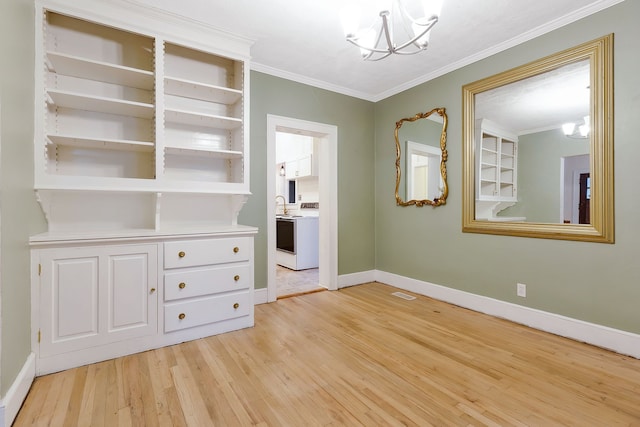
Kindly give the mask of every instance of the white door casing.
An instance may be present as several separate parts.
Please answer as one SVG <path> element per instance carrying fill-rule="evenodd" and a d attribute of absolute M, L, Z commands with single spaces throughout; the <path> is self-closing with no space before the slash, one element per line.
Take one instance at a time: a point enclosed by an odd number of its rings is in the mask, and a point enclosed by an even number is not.
<path fill-rule="evenodd" d="M 268 247 L 267 254 L 268 277 L 267 290 L 269 303 L 276 300 L 276 223 L 274 203 L 276 192 L 275 178 L 276 174 L 276 132 L 286 132 L 312 136 L 319 140 L 318 151 L 320 172 L 319 177 L 319 279 L 320 285 L 330 290 L 337 290 L 338 273 L 337 220 L 337 143 L 337 126 L 273 115 L 267 115 L 267 243 Z"/>

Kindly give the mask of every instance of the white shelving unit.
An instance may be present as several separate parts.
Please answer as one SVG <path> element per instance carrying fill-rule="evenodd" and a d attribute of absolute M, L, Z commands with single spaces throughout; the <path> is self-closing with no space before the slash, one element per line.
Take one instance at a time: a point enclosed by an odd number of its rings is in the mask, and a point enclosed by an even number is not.
<path fill-rule="evenodd" d="M 93 219 L 85 224 L 102 223 L 103 227 L 128 228 L 122 218 L 110 222 L 95 201 L 109 191 L 111 200 L 117 200 L 116 193 L 137 192 L 154 194 L 148 211 L 152 217 L 147 223 L 157 230 L 188 223 L 190 218 L 199 224 L 234 225 L 240 208 L 249 192 L 247 132 L 248 44 L 235 56 L 222 44 L 202 45 L 201 39 L 210 39 L 208 32 L 190 42 L 181 38 L 178 42 L 163 33 L 87 20 L 77 14 L 48 8 L 42 3 L 37 11 L 39 37 L 36 54 L 43 61 L 37 66 L 42 78 L 36 81 L 36 104 L 43 108 L 36 111 L 35 162 L 35 187 L 48 220 L 50 231 L 62 231 L 61 225 L 70 222 L 59 215 L 69 211 L 60 204 L 77 203 L 79 212 Z M 213 217 L 210 211 L 184 210 L 182 219 L 176 223 L 173 204 L 186 201 L 176 194 L 186 190 L 189 194 L 208 195 L 210 203 L 232 207 L 232 214 Z M 139 205 L 125 207 L 130 198 L 122 197 L 122 210 L 139 209 Z M 172 212 L 170 221 L 165 219 L 164 212 Z M 76 202 L 69 194 L 76 191 Z M 225 48 L 224 54 L 217 53 L 220 47 Z"/>
<path fill-rule="evenodd" d="M 476 219 L 496 220 L 502 219 L 495 214 L 507 207 L 511 206 L 517 202 L 517 148 L 518 140 L 517 135 L 501 126 L 486 119 L 477 119 L 475 128 L 477 160 L 476 169 L 478 173 L 476 180 Z M 524 220 L 520 218 L 510 218 L 510 220 Z"/>
<path fill-rule="evenodd" d="M 236 224 L 238 214 L 249 194 L 248 101 L 249 42 L 198 24 L 135 5 L 95 0 L 36 0 L 36 60 L 34 146 L 34 188 L 48 224 L 48 231 L 31 237 L 33 350 L 36 354 L 36 372 L 41 374 L 253 325 L 253 237 L 257 229 Z"/>

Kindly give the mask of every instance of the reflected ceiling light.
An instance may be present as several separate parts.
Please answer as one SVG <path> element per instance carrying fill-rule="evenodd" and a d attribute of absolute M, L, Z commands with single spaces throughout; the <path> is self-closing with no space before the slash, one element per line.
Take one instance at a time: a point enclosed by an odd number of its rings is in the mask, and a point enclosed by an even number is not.
<path fill-rule="evenodd" d="M 585 116 L 582 121 L 567 123 L 563 124 L 562 128 L 563 132 L 566 136 L 570 138 L 581 139 L 585 139 L 589 137 L 590 129 L 590 116 Z"/>
<path fill-rule="evenodd" d="M 347 41 L 360 48 L 363 59 L 375 61 L 385 58 L 392 54 L 409 55 L 415 54 L 427 48 L 432 27 L 438 22 L 443 0 L 413 0 L 414 3 L 421 3 L 422 16 L 412 17 L 407 10 L 407 4 L 412 0 L 384 0 L 373 2 L 378 5 L 377 11 L 380 18 L 376 20 L 367 27 L 359 28 L 362 9 L 352 0 L 341 10 L 341 19 Z M 401 41 L 393 39 L 398 35 Z"/>

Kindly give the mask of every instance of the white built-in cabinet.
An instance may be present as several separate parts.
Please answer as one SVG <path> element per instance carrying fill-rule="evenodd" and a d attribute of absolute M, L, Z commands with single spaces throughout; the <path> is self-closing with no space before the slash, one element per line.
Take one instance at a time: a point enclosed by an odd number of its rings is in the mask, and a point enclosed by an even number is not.
<path fill-rule="evenodd" d="M 516 135 L 485 119 L 477 122 L 476 126 L 478 161 L 478 187 L 477 200 L 485 200 L 516 201 L 517 177 L 517 147 L 518 139 Z"/>
<path fill-rule="evenodd" d="M 496 215 L 499 211 L 511 206 L 517 202 L 517 168 L 518 160 L 517 153 L 518 139 L 517 135 L 500 125 L 485 119 L 477 119 L 475 128 L 477 161 L 476 168 L 477 173 L 476 182 L 476 219 L 482 219 L 497 220 Z"/>
<path fill-rule="evenodd" d="M 41 374 L 253 325 L 253 237 L 258 229 L 237 224 L 237 215 L 249 196 L 248 104 L 250 41 L 206 26 L 134 4 L 97 1 L 50 0 L 36 3 L 36 42 L 34 148 L 34 190 L 47 221 L 47 231 L 31 237 L 32 263 L 32 321 L 37 372 Z"/>
<path fill-rule="evenodd" d="M 137 245 L 97 246 L 45 249 L 37 252 L 39 275 L 40 296 L 39 307 L 40 338 L 39 355 L 44 358 L 130 339 L 157 334 L 157 245 L 139 244 Z"/>

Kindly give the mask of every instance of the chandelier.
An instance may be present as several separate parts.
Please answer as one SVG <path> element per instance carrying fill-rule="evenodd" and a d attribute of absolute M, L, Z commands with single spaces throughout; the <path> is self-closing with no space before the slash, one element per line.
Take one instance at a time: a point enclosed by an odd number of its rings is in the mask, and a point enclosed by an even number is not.
<path fill-rule="evenodd" d="M 427 48 L 431 29 L 438 21 L 443 0 L 413 0 L 413 3 L 420 3 L 422 9 L 417 17 L 412 16 L 407 9 L 408 3 L 412 0 L 386 0 L 375 2 L 380 5 L 377 10 L 379 17 L 367 27 L 359 28 L 362 10 L 353 0 L 342 9 L 341 18 L 347 41 L 359 47 L 364 60 L 377 61 L 385 58 L 392 54 L 413 55 Z M 397 35 L 400 41 L 394 39 Z"/>
<path fill-rule="evenodd" d="M 585 139 L 589 137 L 590 129 L 590 116 L 585 116 L 582 121 L 566 123 L 562 125 L 563 132 L 566 136 L 570 138 L 581 139 Z"/>

